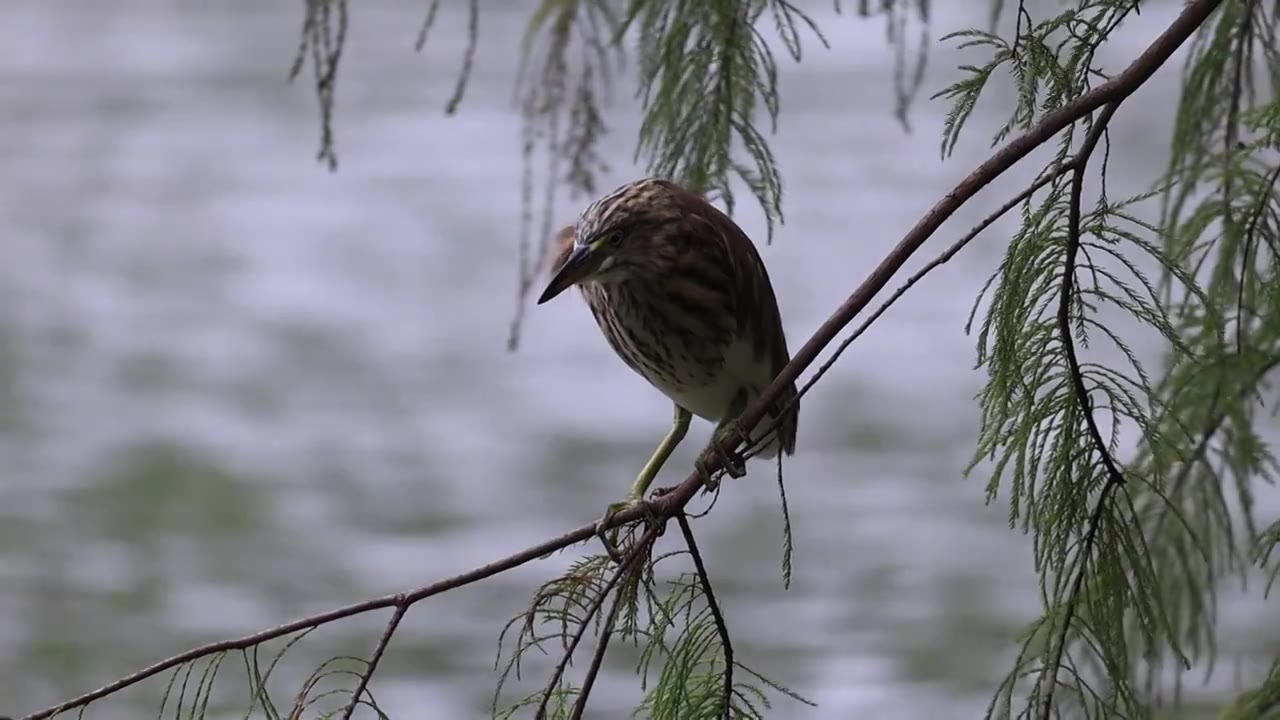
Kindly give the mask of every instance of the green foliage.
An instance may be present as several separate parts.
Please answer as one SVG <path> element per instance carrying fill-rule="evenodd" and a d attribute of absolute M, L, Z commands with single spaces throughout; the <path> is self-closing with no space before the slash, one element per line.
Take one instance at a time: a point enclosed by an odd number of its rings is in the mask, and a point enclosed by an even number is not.
<path fill-rule="evenodd" d="M 628 47 L 633 48 L 639 65 L 638 94 L 644 114 L 635 155 L 652 175 L 671 178 L 709 196 L 722 198 L 732 213 L 734 179 L 744 182 L 764 211 L 771 239 L 774 226 L 783 220 L 781 176 L 760 123 L 764 114 L 770 133 L 776 130 L 779 106 L 778 61 L 761 26 L 768 26 L 792 60 L 801 61 L 804 35 L 809 34 L 825 46 L 826 40 L 808 13 L 786 0 L 543 0 L 531 19 L 526 33 L 522 111 L 525 117 L 526 163 L 543 147 L 547 156 L 541 238 L 550 238 L 556 188 L 562 181 L 579 194 L 595 195 L 597 174 L 605 168 L 597 153 L 597 143 L 606 130 L 604 105 Z M 886 17 L 889 39 L 898 49 L 895 66 L 896 111 L 905 124 L 907 109 L 923 79 L 929 5 L 922 1 L 915 6 L 923 32 L 914 66 L 905 57 L 909 2 L 878 3 L 877 11 Z M 525 165 L 526 227 L 529 221 L 533 183 L 531 166 Z M 861 2 L 858 13 L 865 17 L 873 13 Z M 526 263 L 534 256 L 525 250 Z"/>
<path fill-rule="evenodd" d="M 493 697 L 492 712 L 498 718 L 514 717 L 519 709 L 537 706 L 541 699 L 542 691 L 528 695 L 504 710 L 499 710 L 503 689 L 510 679 L 520 680 L 523 659 L 528 652 L 535 649 L 547 656 L 552 655 L 544 645 L 550 641 L 559 640 L 567 645 L 576 632 L 593 624 L 597 634 L 600 629 L 599 606 L 596 601 L 609 589 L 608 575 L 611 568 L 611 560 L 607 555 L 586 556 L 575 562 L 561 575 L 545 583 L 538 590 L 526 611 L 512 618 L 500 634 L 495 670 L 501 661 L 508 633 L 519 623 L 520 629 L 515 638 L 515 645 L 500 673 Z M 560 676 L 551 689 L 550 717 L 566 717 L 579 692 Z"/>
<path fill-rule="evenodd" d="M 760 718 L 771 705 L 770 690 L 810 705 L 802 696 L 734 660 L 730 672 L 725 661 L 730 657 L 698 573 L 680 572 L 673 580 L 658 582 L 659 569 L 690 553 L 684 550 L 653 556 L 651 547 L 646 547 L 640 562 L 621 568 L 605 555 L 587 556 L 573 563 L 565 572 L 540 587 L 529 607 L 509 621 L 499 637 L 498 667 L 502 667 L 492 706 L 493 717 L 502 719 L 528 716 L 545 701 L 548 718 L 569 718 L 584 690 L 561 674 L 586 633 L 596 637 L 597 648 L 614 637 L 639 651 L 635 670 L 646 693 L 638 711 L 653 719 L 725 718 L 725 682 L 732 682 L 727 717 Z M 560 666 L 545 685 L 501 708 L 503 692 L 510 680 L 521 680 L 522 667 L 530 650 L 560 659 Z M 629 527 L 622 546 L 632 548 L 649 541 L 642 538 L 642 528 Z M 606 618 L 599 610 L 612 598 L 612 607 Z M 506 651 L 507 638 L 516 627 L 510 652 Z"/>
<path fill-rule="evenodd" d="M 158 720 L 162 720 L 166 715 L 166 710 L 173 695 L 177 679 L 181 674 L 182 680 L 178 688 L 171 716 L 178 720 L 184 717 L 193 719 L 206 717 L 215 678 L 226 655 L 225 651 L 206 658 L 203 662 L 196 660 L 174 670 L 165 689 L 157 715 Z M 188 703 L 187 693 L 194 672 L 198 665 L 203 665 Z"/>
<path fill-rule="evenodd" d="M 1276 538 L 1255 528 L 1253 495 L 1260 482 L 1271 482 L 1277 463 L 1253 426 L 1263 378 L 1280 362 L 1278 249 L 1280 241 L 1273 153 L 1277 97 L 1257 89 L 1280 87 L 1273 17 L 1262 2 L 1227 2 L 1191 45 L 1167 172 L 1147 195 L 1112 203 L 1106 193 L 1107 146 L 1096 182 L 1098 196 L 1091 213 L 1080 208 L 1089 141 L 1067 129 L 1046 174 L 1058 174 L 1039 197 L 1023 204 L 1022 226 L 976 306 L 990 298 L 978 335 L 979 362 L 990 376 L 982 395 L 981 437 L 971 470 L 990 467 L 988 497 L 1009 493 L 1012 524 L 1032 534 L 1046 611 L 1027 631 L 1018 660 L 990 705 L 990 716 L 1150 717 L 1170 676 L 1179 688 L 1183 669 L 1213 661 L 1217 588 L 1230 576 L 1245 578 L 1254 566 L 1265 565 Z M 994 137 L 995 144 L 1080 95 L 1103 70 L 1093 65 L 1096 52 L 1136 4 L 1086 0 L 1038 23 L 1020 3 L 1014 39 L 974 28 L 948 37 L 989 57 L 963 68 L 966 77 L 936 95 L 952 102 L 943 133 L 943 155 L 949 155 L 981 95 L 1000 68 L 1007 68 L 1018 93 L 1014 111 Z M 1144 331 L 1159 333 L 1167 349 L 1159 374 L 1145 367 L 1126 341 Z M 1074 359 L 1077 348 L 1095 355 L 1109 347 L 1119 364 Z M 1143 219 L 1155 199 L 1164 206 L 1159 222 Z M 1110 118 L 1110 109 L 1082 124 L 1090 132 Z M 1119 470 L 1121 455 L 1134 458 Z"/>
<path fill-rule="evenodd" d="M 520 278 L 516 309 L 507 346 L 514 350 L 518 342 L 525 298 L 542 269 L 558 220 L 556 204 L 560 183 L 566 182 L 575 193 L 596 194 L 598 174 L 607 169 L 596 148 L 605 131 L 603 102 L 612 95 L 614 75 L 626 56 L 616 38 L 621 19 L 609 0 L 543 0 L 530 18 L 522 45 L 523 59 L 518 80 L 523 127 L 522 220 L 519 264 Z M 535 233 L 533 211 L 536 186 L 542 186 L 541 223 Z M 539 177 L 535 165 L 542 158 L 546 167 Z"/>
<path fill-rule="evenodd" d="M 1031 535 L 1044 610 L 1023 632 L 1016 659 L 988 705 L 988 717 L 1156 717 L 1178 701 L 1187 670 L 1216 662 L 1219 587 L 1261 574 L 1268 597 L 1280 576 L 1280 520 L 1257 518 L 1256 494 L 1275 479 L 1280 464 L 1256 429 L 1259 407 L 1276 397 L 1267 377 L 1280 363 L 1280 55 L 1276 5 L 1258 0 L 1225 0 L 1188 48 L 1166 170 L 1145 193 L 1115 201 L 1106 189 L 1113 149 L 1105 130 L 1114 115 L 1142 110 L 1123 98 L 1060 132 L 1055 153 L 1021 203 L 1021 226 L 975 303 L 968 328 L 976 331 L 978 365 L 988 374 L 980 400 L 980 434 L 969 472 L 987 472 L 986 499 L 1008 497 L 1011 526 Z M 787 0 L 541 0 L 528 22 L 520 89 L 525 159 L 521 297 L 531 286 L 552 233 L 557 186 L 596 194 L 607 99 L 628 52 L 636 54 L 643 119 L 636 150 L 650 170 L 732 203 L 731 183 L 744 182 L 773 224 L 782 220 L 782 180 L 767 140 L 780 115 L 778 62 L 760 26 L 768 26 L 794 61 L 801 60 L 804 34 L 826 43 L 814 20 Z M 652 718 L 763 718 L 775 693 L 809 702 L 737 661 L 705 573 L 666 569 L 691 550 L 653 555 L 654 531 L 632 526 L 623 545 L 637 550 L 620 564 L 604 556 L 585 556 L 542 587 L 500 634 L 493 716 L 523 717 L 543 706 L 549 718 L 571 717 L 582 708 L 609 641 L 631 644 L 644 695 L 636 712 Z M 1014 106 L 992 137 L 993 146 L 1033 126 L 1109 77 L 1096 58 L 1119 26 L 1146 5 L 1130 0 L 1074 0 L 1053 5 L 1038 22 L 1028 4 L 993 0 L 991 28 L 969 28 L 943 37 L 978 58 L 961 66 L 962 78 L 932 97 L 949 102 L 940 153 L 949 157 L 991 83 L 1010 82 Z M 249 710 L 271 718 L 340 713 L 374 667 L 369 660 L 338 656 L 309 675 L 286 716 L 274 705 L 267 685 L 279 660 L 309 630 L 292 636 L 263 668 L 256 647 L 216 651 L 174 669 L 157 716 L 204 717 L 219 670 L 228 653 L 241 653 L 249 686 Z M 293 77 L 311 62 L 321 109 L 321 159 L 336 167 L 331 113 L 348 20 L 346 0 L 308 0 Z M 908 74 L 904 30 L 913 10 L 928 34 L 928 1 L 875 3 L 896 48 L 897 111 L 903 120 L 924 68 L 923 49 Z M 1220 714 L 1234 720 L 1280 717 L 1280 663 Z M 534 650 L 559 662 L 545 684 L 515 701 L 505 696 Z M 463 99 L 478 40 L 478 0 L 467 3 L 467 45 L 448 113 Z M 569 671 L 576 649 L 590 634 L 596 651 L 581 680 Z M 543 185 L 541 244 L 533 251 L 534 186 Z M 1164 348 L 1154 361 L 1133 350 L 1144 335 Z M 418 40 L 421 48 L 442 4 L 432 0 Z M 385 718 L 367 687 L 356 700 Z M 996 32 L 999 19 L 1013 12 L 1012 37 Z"/>
<path fill-rule="evenodd" d="M 724 644 L 702 589 L 696 573 L 684 573 L 668 583 L 668 593 L 654 607 L 663 635 L 655 638 L 646 645 L 642 654 L 641 671 L 647 682 L 649 665 L 655 654 L 662 652 L 667 656 L 654 686 L 646 695 L 639 709 L 649 718 L 674 720 L 695 719 L 718 720 L 726 715 L 724 704 L 725 681 L 733 682 L 728 716 L 734 718 L 764 718 L 764 712 L 772 707 L 767 690 L 773 690 L 793 700 L 812 706 L 812 701 L 735 661 L 733 678 L 726 674 Z M 669 635 L 676 636 L 669 647 L 660 640 Z M 744 672 L 751 677 L 747 682 L 737 680 Z"/>
<path fill-rule="evenodd" d="M 1217 587 L 1261 567 L 1272 582 L 1280 570 L 1273 558 L 1280 523 L 1259 531 L 1253 510 L 1257 483 L 1271 481 L 1277 462 L 1253 426 L 1267 373 L 1280 363 L 1280 216 L 1275 149 L 1280 139 L 1280 53 L 1276 41 L 1276 9 L 1263 2 L 1228 0 L 1193 41 L 1186 63 L 1167 172 L 1145 194 L 1117 201 L 1108 197 L 1105 180 L 1112 150 L 1105 132 L 1113 107 L 1061 132 L 1056 154 L 1041 174 L 1046 184 L 1022 204 L 1022 226 L 974 307 L 979 363 L 989 374 L 981 399 L 981 433 L 971 471 L 989 471 L 988 498 L 1009 497 L 1011 525 L 1032 534 L 1046 610 L 1024 636 L 1019 658 L 992 701 L 991 715 L 1147 716 L 1192 664 L 1214 662 Z M 644 116 L 637 149 L 652 173 L 673 178 L 732 203 L 731 179 L 744 180 L 772 224 L 782 219 L 782 182 L 760 121 L 775 125 L 780 110 L 776 60 L 759 27 L 770 24 L 792 60 L 800 60 L 803 33 L 826 41 L 809 16 L 785 0 L 543 0 L 528 25 L 522 104 L 526 124 L 525 221 L 521 297 L 529 289 L 551 236 L 557 184 L 593 195 L 603 166 L 595 147 L 606 129 L 604 104 L 628 45 L 635 48 Z M 1095 58 L 1117 28 L 1143 6 L 1133 0 L 1076 0 L 1049 7 L 1040 20 L 1028 4 L 993 0 L 989 29 L 971 28 L 943 37 L 977 59 L 961 66 L 963 78 L 933 96 L 950 104 L 941 141 L 942 156 L 951 156 L 979 101 L 992 82 L 1010 82 L 1015 92 L 1013 109 L 991 137 L 994 146 L 1027 129 L 1109 76 Z M 718 696 L 714 627 L 689 614 L 671 646 L 647 644 L 669 656 L 656 691 L 647 694 L 642 711 L 660 716 L 670 697 L 680 697 L 684 713 Z M 545 638 L 526 628 L 512 661 L 550 637 L 565 638 L 602 585 L 605 569 L 599 558 L 585 560 L 574 585 L 564 576 L 543 589 L 561 605 L 532 607 L 529 616 L 560 623 Z M 929 2 L 857 3 L 858 15 L 883 14 L 897 50 L 895 80 L 902 119 L 926 57 L 917 58 L 913 82 L 905 80 L 904 24 L 913 10 L 928 32 Z M 660 602 L 646 580 L 647 615 L 623 612 L 631 634 L 666 617 L 665 603 L 697 591 L 686 581 Z M 312 0 L 307 15 L 318 78 L 333 64 L 311 18 L 335 0 Z M 541 233 L 532 232 L 533 157 L 545 147 Z M 1167 350 L 1157 365 L 1132 350 L 1143 332 L 1160 339 Z M 579 691 L 566 683 L 554 689 L 551 705 L 567 711 Z M 1012 37 L 996 32 L 999 20 L 1012 14 Z M 1239 707 L 1267 695 L 1266 684 Z"/>
<path fill-rule="evenodd" d="M 632 0 L 621 32 L 636 27 L 640 52 L 640 92 L 645 109 L 637 153 L 648 155 L 650 174 L 672 178 L 696 191 L 722 197 L 731 211 L 734 203 L 730 180 L 734 175 L 743 180 L 766 211 L 771 234 L 774 219 L 782 220 L 781 179 L 764 135 L 757 126 L 757 107 L 762 107 L 775 130 L 779 108 L 777 60 L 756 26 L 767 11 L 787 52 L 796 62 L 802 58 L 801 27 L 827 42 L 811 19 L 786 0 L 672 0 L 661 2 Z M 740 144 L 746 161 L 735 153 L 735 141 Z"/>
<path fill-rule="evenodd" d="M 1259 686 L 1243 694 L 1220 715 L 1221 720 L 1274 720 L 1280 716 L 1280 660 L 1277 660 L 1271 667 L 1267 676 Z"/>
<path fill-rule="evenodd" d="M 993 146 L 1005 141 L 1014 130 L 1028 130 L 1046 114 L 1058 109 L 1087 90 L 1093 78 L 1102 75 L 1093 63 L 1097 49 L 1137 6 L 1132 0 L 1095 0 L 1061 12 L 1038 24 L 1032 23 L 1023 2 L 1019 4 L 1017 35 L 1009 42 L 994 32 L 973 28 L 945 35 L 942 41 L 958 41 L 957 48 L 991 55 L 982 65 L 967 64 L 959 67 L 967 77 L 933 95 L 953 103 L 945 119 L 941 148 L 943 157 L 949 156 L 983 92 L 998 69 L 1007 68 L 1017 90 L 1017 100 L 1007 122 L 998 129 L 991 140 Z M 1067 131 L 1060 146 L 1060 161 L 1071 146 L 1072 133 Z M 1022 18 L 1027 18 L 1028 27 L 1024 31 Z M 997 18 L 1002 5 L 997 3 Z"/>
<path fill-rule="evenodd" d="M 605 110 L 631 46 L 639 63 L 638 90 L 644 113 L 635 159 L 644 159 L 649 174 L 673 179 L 734 207 L 733 181 L 743 181 L 765 213 L 770 242 L 776 225 L 783 221 L 781 176 L 760 121 L 767 118 L 769 134 L 776 130 L 780 102 L 777 58 L 760 26 L 769 25 L 791 59 L 801 61 L 805 33 L 827 44 L 815 21 L 789 0 L 541 0 L 531 14 L 524 39 L 519 91 L 523 128 L 522 217 L 517 302 L 508 340 L 509 350 L 517 347 L 525 299 L 547 256 L 548 243 L 564 219 L 555 206 L 562 183 L 576 196 L 597 194 L 599 174 L 607 169 L 597 149 L 607 130 Z M 309 62 L 313 70 L 321 121 L 320 158 L 335 170 L 337 161 L 333 117 L 337 76 L 348 29 L 348 0 L 307 0 L 300 44 L 289 77 L 295 80 Z M 858 3 L 859 17 L 884 16 L 888 40 L 896 48 L 893 78 L 896 116 L 907 127 L 907 111 L 922 83 L 927 57 L 929 0 Z M 445 113 L 456 113 L 463 98 L 479 41 L 479 0 L 468 0 L 465 56 Z M 416 42 L 420 51 L 438 19 L 441 0 L 431 0 Z M 914 16 L 921 31 L 914 62 L 908 62 L 906 31 Z M 541 222 L 534 223 L 534 207 L 540 208 Z"/>
<path fill-rule="evenodd" d="M 1266 3 L 1227 3 L 1195 42 L 1184 73 L 1184 90 L 1176 118 L 1162 214 L 1162 234 L 1166 254 L 1202 282 L 1205 298 L 1172 303 L 1173 323 L 1197 354 L 1170 361 L 1160 392 L 1167 408 L 1159 423 L 1170 442 L 1145 449 L 1139 467 L 1162 469 L 1170 479 L 1160 494 L 1137 499 L 1161 588 L 1160 596 L 1181 642 L 1195 657 L 1212 663 L 1217 651 L 1213 633 L 1217 588 L 1232 576 L 1244 581 L 1255 567 L 1267 572 L 1273 539 L 1256 528 L 1253 497 L 1261 482 L 1273 483 L 1277 462 L 1254 428 L 1267 374 L 1280 363 L 1280 195 L 1276 194 L 1275 137 L 1266 125 L 1280 102 L 1274 91 L 1280 81 L 1275 39 L 1276 16 Z M 1155 688 L 1158 663 L 1154 663 L 1146 687 Z"/>
<path fill-rule="evenodd" d="M 731 212 L 734 204 L 731 179 L 743 180 L 765 211 L 771 239 L 775 222 L 782 222 L 781 178 L 758 119 L 762 108 L 775 130 L 779 103 L 776 58 L 757 27 L 767 16 L 790 56 L 800 60 L 802 30 L 811 31 L 823 40 L 814 23 L 787 0 L 627 0 L 542 0 L 530 19 L 524 42 L 524 62 L 521 69 L 521 110 L 524 122 L 523 218 L 520 249 L 520 281 L 508 347 L 517 347 L 524 299 L 541 269 L 557 224 L 565 220 L 557 214 L 556 201 L 561 183 L 566 183 L 576 196 L 598 194 L 597 177 L 606 167 L 598 153 L 598 143 L 607 130 L 605 105 L 630 44 L 639 58 L 639 97 L 645 111 L 635 155 L 646 159 L 649 174 L 670 178 L 707 195 L 722 197 Z M 534 186 L 542 186 L 541 223 L 533 230 Z M 546 163 L 541 173 L 534 171 L 540 158 Z"/>
<path fill-rule="evenodd" d="M 215 680 L 228 655 L 238 654 L 243 664 L 249 698 L 248 705 L 243 712 L 243 718 L 263 717 L 269 720 L 292 720 L 305 717 L 328 718 L 341 717 L 347 706 L 368 662 L 361 658 L 346 656 L 334 657 L 321 664 L 308 675 L 299 689 L 291 695 L 294 703 L 284 711 L 276 704 L 270 682 L 281 662 L 291 649 L 314 631 L 313 627 L 291 635 L 266 660 L 262 656 L 266 648 L 261 644 L 241 649 L 226 649 L 193 659 L 174 668 L 165 687 L 156 716 L 158 720 L 196 720 L 208 717 Z M 365 688 L 355 706 L 370 708 L 378 718 L 387 719 L 369 688 Z"/>

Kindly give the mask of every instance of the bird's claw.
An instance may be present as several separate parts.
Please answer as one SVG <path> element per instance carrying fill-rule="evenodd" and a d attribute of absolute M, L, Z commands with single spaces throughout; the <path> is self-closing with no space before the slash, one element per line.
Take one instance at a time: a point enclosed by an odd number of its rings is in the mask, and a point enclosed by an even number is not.
<path fill-rule="evenodd" d="M 595 524 L 595 533 L 601 542 L 607 553 L 615 563 L 621 564 L 622 559 L 616 545 L 617 541 L 617 528 L 609 528 L 610 523 L 617 514 L 629 508 L 637 499 L 630 498 L 621 502 L 611 503 L 606 509 L 603 515 Z"/>
<path fill-rule="evenodd" d="M 725 469 L 727 474 L 732 478 L 737 479 L 746 476 L 745 462 L 741 454 L 719 448 L 725 460 Z"/>
<path fill-rule="evenodd" d="M 719 487 L 719 481 L 709 467 L 709 459 L 704 452 L 704 455 L 699 457 L 695 462 L 695 468 L 702 481 L 704 491 L 709 492 L 713 492 Z"/>
<path fill-rule="evenodd" d="M 696 461 L 695 466 L 703 482 L 704 489 L 708 492 L 714 492 L 719 486 L 719 479 L 711 469 L 711 459 L 718 454 L 723 460 L 722 464 L 724 473 L 735 479 L 743 477 L 746 473 L 744 460 L 740 454 L 725 447 L 721 440 L 717 439 L 712 444 Z"/>
<path fill-rule="evenodd" d="M 608 527 L 617 514 L 636 508 L 643 509 L 647 523 L 654 524 L 658 522 L 653 506 L 642 497 L 629 497 L 621 502 L 612 503 L 608 506 L 604 514 L 595 524 L 595 534 L 600 540 L 610 558 L 617 564 L 623 564 L 623 557 L 617 546 L 618 527 Z"/>

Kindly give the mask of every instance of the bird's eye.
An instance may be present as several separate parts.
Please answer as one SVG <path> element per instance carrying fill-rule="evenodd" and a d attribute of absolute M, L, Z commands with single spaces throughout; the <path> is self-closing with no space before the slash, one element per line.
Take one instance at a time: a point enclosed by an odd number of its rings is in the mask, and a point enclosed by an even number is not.
<path fill-rule="evenodd" d="M 607 238 L 607 242 L 612 245 L 616 245 L 620 244 L 623 236 L 621 231 L 613 231 Z"/>

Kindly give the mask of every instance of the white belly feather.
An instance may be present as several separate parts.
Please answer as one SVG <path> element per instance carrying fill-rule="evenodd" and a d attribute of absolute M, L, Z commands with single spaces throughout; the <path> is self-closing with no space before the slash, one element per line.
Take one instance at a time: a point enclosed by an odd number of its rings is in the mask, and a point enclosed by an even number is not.
<path fill-rule="evenodd" d="M 668 378 L 642 372 L 648 381 L 674 402 L 694 414 L 712 422 L 718 422 L 723 419 L 740 390 L 745 388 L 748 394 L 748 401 L 753 400 L 772 380 L 771 372 L 764 358 L 756 359 L 750 342 L 742 339 L 736 339 L 724 352 L 722 369 L 708 383 L 684 385 L 670 383 Z"/>
<path fill-rule="evenodd" d="M 697 354 L 685 348 L 680 334 L 674 333 L 661 339 L 663 350 L 661 360 L 646 356 L 642 349 L 646 344 L 632 334 L 645 325 L 638 317 L 614 314 L 620 310 L 623 314 L 640 303 L 609 303 L 610 288 L 596 284 L 582 287 L 598 323 L 622 359 L 651 384 L 675 403 L 691 413 L 714 423 L 724 420 L 738 395 L 745 389 L 748 403 L 756 398 L 771 382 L 773 375 L 768 356 L 755 357 L 753 338 L 737 337 L 720 353 L 718 369 L 713 356 L 707 357 L 708 347 L 699 347 Z M 761 457 L 774 457 L 778 449 L 777 439 L 771 439 L 759 453 Z M 767 418 L 761 425 L 761 430 L 773 423 Z"/>

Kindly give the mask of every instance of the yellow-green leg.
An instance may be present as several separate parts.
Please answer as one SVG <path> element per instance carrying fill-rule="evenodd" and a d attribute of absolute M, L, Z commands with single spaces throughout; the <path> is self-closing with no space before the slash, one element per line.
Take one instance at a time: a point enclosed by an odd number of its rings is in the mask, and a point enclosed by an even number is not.
<path fill-rule="evenodd" d="M 687 432 L 691 417 L 691 413 L 678 405 L 674 405 L 674 411 L 673 424 L 669 431 L 639 475 L 628 493 L 628 501 L 633 501 L 641 499 L 674 450 L 684 438 Z"/>
<path fill-rule="evenodd" d="M 674 405 L 674 415 L 672 427 L 642 470 L 633 484 L 625 500 L 610 505 L 597 525 L 599 531 L 614 515 L 642 501 L 645 493 L 669 457 L 686 435 L 692 414 L 678 405 Z"/>

